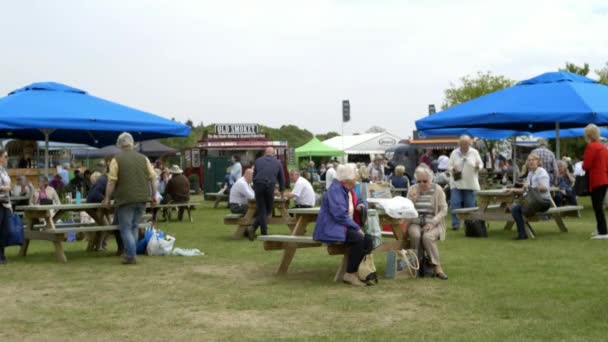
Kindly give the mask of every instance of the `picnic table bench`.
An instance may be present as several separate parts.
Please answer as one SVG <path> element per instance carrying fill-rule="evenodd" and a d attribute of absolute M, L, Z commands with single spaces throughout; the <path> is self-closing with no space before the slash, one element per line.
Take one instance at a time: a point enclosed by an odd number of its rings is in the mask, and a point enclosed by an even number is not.
<path fill-rule="evenodd" d="M 257 208 L 255 199 L 253 199 L 248 201 L 248 207 L 245 214 L 235 214 L 231 213 L 224 216 L 224 224 L 226 225 L 237 226 L 233 235 L 233 239 L 242 239 L 247 228 L 253 224 L 257 214 Z M 291 225 L 291 218 L 288 213 L 289 200 L 284 198 L 275 197 L 273 204 L 273 209 L 268 219 L 268 224 L 286 224 Z"/>
<path fill-rule="evenodd" d="M 221 193 L 205 193 L 205 200 L 210 200 L 215 201 L 213 207 L 218 209 L 220 202 L 226 202 L 226 205 L 229 206 L 229 194 Z"/>
<path fill-rule="evenodd" d="M 172 217 L 172 211 L 174 210 L 178 211 L 179 210 L 183 210 L 187 211 L 189 221 L 192 223 L 193 219 L 191 214 L 191 210 L 196 209 L 194 208 L 201 203 L 195 202 L 170 202 L 163 204 L 158 204 L 154 207 L 154 211 L 158 210 L 162 210 L 165 220 L 171 221 Z"/>
<path fill-rule="evenodd" d="M 467 208 L 452 209 L 452 213 L 456 214 L 461 220 L 467 220 L 501 221 L 505 223 L 504 230 L 511 230 L 515 222 L 510 211 L 512 206 L 516 201 L 518 197 L 514 194 L 503 189 L 496 190 L 482 190 L 477 192 L 477 197 L 479 206 Z M 526 218 L 527 221 L 537 221 L 549 217 L 553 219 L 562 233 L 568 231 L 563 219 L 564 216 L 576 216 L 583 207 L 571 205 L 558 207 L 552 202 L 553 206 L 544 212 L 540 212 L 530 218 Z M 535 237 L 533 232 L 526 226 L 527 233 L 531 238 Z"/>
<path fill-rule="evenodd" d="M 283 256 L 277 271 L 277 275 L 285 275 L 288 271 L 290 265 L 296 253 L 297 249 L 326 246 L 329 255 L 343 255 L 342 261 L 335 275 L 334 280 L 340 282 L 346 269 L 349 249 L 343 243 L 335 243 L 327 244 L 313 240 L 312 236 L 305 236 L 307 225 L 316 221 L 320 208 L 299 208 L 297 209 L 289 209 L 288 213 L 294 215 L 292 222 L 293 227 L 291 235 L 274 235 L 258 236 L 258 240 L 263 241 L 263 247 L 265 251 L 279 250 L 283 250 Z M 394 231 L 391 233 L 382 235 L 394 237 L 393 241 L 385 241 L 374 251 L 380 251 L 399 250 L 408 246 L 404 232 L 401 227 L 403 220 L 390 218 L 383 210 L 376 210 L 381 222 L 389 223 Z"/>
<path fill-rule="evenodd" d="M 68 233 L 97 233 L 118 230 L 118 226 L 110 224 L 109 217 L 115 208 L 111 207 L 105 207 L 100 203 L 84 203 L 82 204 L 38 205 L 17 206 L 17 209 L 23 212 L 24 222 L 24 241 L 20 250 L 19 255 L 25 257 L 31 240 L 41 240 L 53 242 L 55 255 L 57 262 L 68 262 L 61 243 L 65 240 Z M 76 212 L 86 212 L 94 221 L 94 223 L 58 223 L 58 220 L 62 217 L 64 213 L 73 213 Z M 88 240 L 87 251 L 92 251 L 101 244 L 101 234 L 95 234 Z M 146 226 L 146 223 L 141 223 L 140 227 Z"/>

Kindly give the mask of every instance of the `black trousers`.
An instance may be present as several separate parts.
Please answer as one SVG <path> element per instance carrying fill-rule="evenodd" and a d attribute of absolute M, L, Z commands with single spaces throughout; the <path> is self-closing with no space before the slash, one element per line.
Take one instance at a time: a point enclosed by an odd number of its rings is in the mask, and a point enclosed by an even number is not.
<path fill-rule="evenodd" d="M 597 226 L 597 230 L 598 234 L 603 235 L 607 234 L 606 220 L 603 205 L 604 198 L 608 187 L 608 185 L 602 185 L 592 189 L 591 196 L 592 204 L 595 215 Z"/>
<path fill-rule="evenodd" d="M 254 231 L 259 227 L 261 227 L 261 235 L 267 235 L 267 224 L 268 216 L 271 212 L 272 214 L 274 198 L 275 183 L 258 182 L 253 185 L 255 195 L 256 203 L 257 214 L 253 224 Z"/>
<path fill-rule="evenodd" d="M 358 271 L 359 266 L 365 255 L 364 248 L 364 235 L 360 231 L 356 231 L 348 227 L 346 231 L 346 236 L 345 245 L 349 247 L 350 249 L 349 255 L 347 263 L 347 273 L 353 273 Z"/>
<path fill-rule="evenodd" d="M 0 260 L 5 260 L 4 248 L 8 242 L 9 236 L 9 229 L 11 222 L 12 211 L 4 206 L 0 206 Z"/>
<path fill-rule="evenodd" d="M 293 207 L 296 208 L 311 208 L 313 207 L 309 205 L 305 205 L 297 204 Z"/>

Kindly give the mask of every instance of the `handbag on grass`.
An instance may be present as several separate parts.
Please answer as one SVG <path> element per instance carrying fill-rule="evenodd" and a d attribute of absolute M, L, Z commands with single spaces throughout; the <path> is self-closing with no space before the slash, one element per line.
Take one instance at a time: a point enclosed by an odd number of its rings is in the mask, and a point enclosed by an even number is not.
<path fill-rule="evenodd" d="M 369 254 L 364 257 L 359 266 L 358 275 L 359 279 L 368 285 L 378 284 L 378 278 L 374 261 L 372 254 Z"/>

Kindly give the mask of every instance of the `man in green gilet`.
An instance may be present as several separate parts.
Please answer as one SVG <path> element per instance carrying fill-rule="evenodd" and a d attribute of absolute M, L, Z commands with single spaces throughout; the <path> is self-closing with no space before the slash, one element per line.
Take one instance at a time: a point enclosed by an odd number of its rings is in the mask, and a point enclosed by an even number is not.
<path fill-rule="evenodd" d="M 113 198 L 116 206 L 115 215 L 118 220 L 118 225 L 124 245 L 125 255 L 122 261 L 123 264 L 136 264 L 136 245 L 138 238 L 138 226 L 148 201 L 150 201 L 153 207 L 156 203 L 156 174 L 149 160 L 143 155 L 134 150 L 134 141 L 131 134 L 124 132 L 117 138 L 117 145 L 121 150 L 110 163 L 104 206 L 109 206 L 109 201 Z"/>

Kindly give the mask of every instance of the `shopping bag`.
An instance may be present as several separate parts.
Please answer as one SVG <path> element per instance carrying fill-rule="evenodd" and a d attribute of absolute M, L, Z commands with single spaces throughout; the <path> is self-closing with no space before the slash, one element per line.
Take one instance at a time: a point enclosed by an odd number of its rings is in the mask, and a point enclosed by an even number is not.
<path fill-rule="evenodd" d="M 10 223 L 8 231 L 8 237 L 6 246 L 22 245 L 24 240 L 24 234 L 23 223 L 21 217 L 13 212 L 10 219 Z"/>

